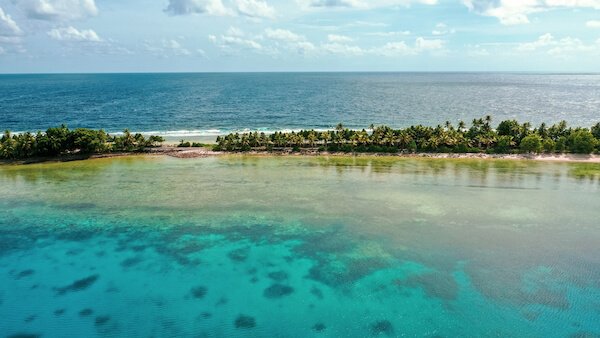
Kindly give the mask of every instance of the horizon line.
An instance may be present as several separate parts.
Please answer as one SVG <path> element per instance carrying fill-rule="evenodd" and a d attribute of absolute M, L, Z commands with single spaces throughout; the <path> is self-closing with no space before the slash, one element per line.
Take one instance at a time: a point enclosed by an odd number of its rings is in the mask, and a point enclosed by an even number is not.
<path fill-rule="evenodd" d="M 367 70 L 345 71 L 338 71 L 334 70 L 328 71 L 299 71 L 284 71 L 138 71 L 132 71 L 114 72 L 110 71 L 104 72 L 16 72 L 0 73 L 0 76 L 15 75 L 117 75 L 168 74 L 523 74 L 566 75 L 600 75 L 600 72 L 596 72 L 592 71 L 588 72 L 560 71 L 477 71 L 471 70 L 449 71 L 396 71 L 392 70 L 386 71 L 371 71 Z"/>

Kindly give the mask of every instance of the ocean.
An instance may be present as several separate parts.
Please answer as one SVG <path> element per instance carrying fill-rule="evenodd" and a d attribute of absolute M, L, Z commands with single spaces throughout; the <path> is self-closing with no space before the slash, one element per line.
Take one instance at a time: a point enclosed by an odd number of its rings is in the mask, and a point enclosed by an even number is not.
<path fill-rule="evenodd" d="M 415 124 L 433 125 L 462 120 L 468 123 L 474 118 L 492 115 L 496 121 L 514 118 L 536 124 L 543 122 L 552 123 L 564 120 L 576 126 L 590 126 L 600 121 L 600 74 L 460 73 L 227 73 L 199 74 L 6 75 L 0 75 L 0 128 L 18 132 L 42 130 L 65 123 L 70 127 L 102 128 L 109 132 L 119 132 L 126 128 L 132 131 L 158 134 L 169 137 L 210 137 L 235 131 L 261 131 L 292 130 L 304 128 L 331 129 L 340 122 L 351 128 L 368 128 L 370 124 L 403 127 Z"/>

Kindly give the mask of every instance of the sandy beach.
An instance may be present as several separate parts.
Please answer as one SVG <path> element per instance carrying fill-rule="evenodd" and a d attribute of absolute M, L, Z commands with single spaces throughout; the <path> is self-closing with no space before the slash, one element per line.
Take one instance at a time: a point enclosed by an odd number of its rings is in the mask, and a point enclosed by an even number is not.
<path fill-rule="evenodd" d="M 147 152 L 139 153 L 114 153 L 91 155 L 83 155 L 77 154 L 48 158 L 33 158 L 25 160 L 0 160 L 0 164 L 27 164 L 45 162 L 73 161 L 100 158 L 127 157 L 128 156 L 167 156 L 184 159 L 189 158 L 197 158 L 221 156 L 245 156 L 272 157 L 287 156 L 298 157 L 311 156 L 368 157 L 426 158 L 433 159 L 467 159 L 533 161 L 556 162 L 587 163 L 600 163 L 600 155 L 564 154 L 495 154 L 473 153 L 355 153 L 333 152 L 319 152 L 315 150 L 308 149 L 304 149 L 299 152 L 285 151 L 276 151 L 272 152 L 262 151 L 236 152 L 228 152 L 214 151 L 208 148 L 182 148 L 171 145 L 164 145 L 166 146 L 148 149 Z"/>

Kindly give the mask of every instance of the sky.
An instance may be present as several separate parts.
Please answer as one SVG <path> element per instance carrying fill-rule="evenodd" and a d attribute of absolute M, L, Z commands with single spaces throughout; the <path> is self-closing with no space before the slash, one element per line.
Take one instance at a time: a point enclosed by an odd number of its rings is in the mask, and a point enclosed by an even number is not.
<path fill-rule="evenodd" d="M 0 73 L 128 72 L 376 71 L 536 71 L 559 72 L 600 72 L 600 0 L 213 0 L 0 0 Z"/>

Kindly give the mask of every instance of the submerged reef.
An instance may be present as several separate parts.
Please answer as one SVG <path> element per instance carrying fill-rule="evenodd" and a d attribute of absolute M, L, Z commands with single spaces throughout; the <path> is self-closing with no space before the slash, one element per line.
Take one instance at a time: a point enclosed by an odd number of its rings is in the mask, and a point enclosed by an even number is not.
<path fill-rule="evenodd" d="M 70 292 L 76 292 L 81 291 L 88 288 L 92 285 L 99 279 L 99 275 L 95 274 L 97 275 L 92 275 L 79 280 L 75 281 L 69 285 L 62 287 L 55 288 L 56 293 L 59 295 L 63 295 Z"/>
<path fill-rule="evenodd" d="M 279 298 L 290 295 L 294 292 L 294 288 L 293 287 L 281 284 L 274 284 L 269 287 L 265 289 L 263 293 L 264 297 L 272 299 Z"/>
<path fill-rule="evenodd" d="M 241 329 L 250 329 L 255 327 L 256 323 L 255 318 L 245 315 L 239 315 L 236 319 L 234 323 L 236 328 Z"/>

